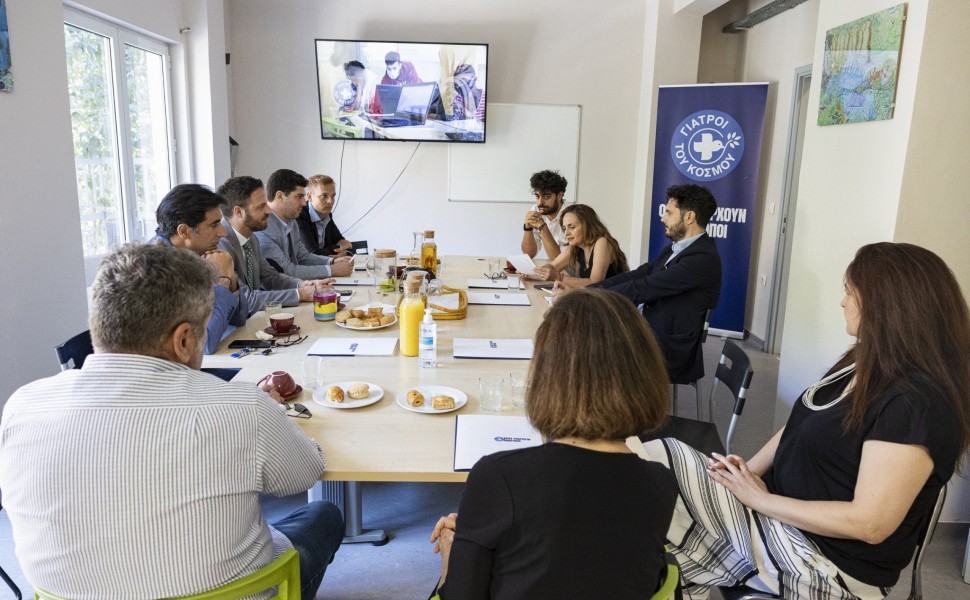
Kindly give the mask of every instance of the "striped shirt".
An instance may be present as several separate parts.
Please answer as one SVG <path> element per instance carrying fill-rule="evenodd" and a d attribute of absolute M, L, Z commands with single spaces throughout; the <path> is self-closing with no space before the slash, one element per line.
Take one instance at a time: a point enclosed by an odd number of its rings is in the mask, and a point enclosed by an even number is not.
<path fill-rule="evenodd" d="M 90 598 L 153 598 L 189 595 L 211 589 L 260 569 L 291 544 L 281 533 L 272 534 L 259 509 L 258 494 L 288 495 L 305 490 L 319 478 L 325 464 L 319 446 L 300 431 L 270 398 L 250 383 L 230 383 L 170 361 L 138 355 L 94 354 L 78 369 L 23 386 L 7 401 L 0 424 L 0 487 L 12 526 L 18 559 L 30 584 L 58 595 L 79 600 Z"/>

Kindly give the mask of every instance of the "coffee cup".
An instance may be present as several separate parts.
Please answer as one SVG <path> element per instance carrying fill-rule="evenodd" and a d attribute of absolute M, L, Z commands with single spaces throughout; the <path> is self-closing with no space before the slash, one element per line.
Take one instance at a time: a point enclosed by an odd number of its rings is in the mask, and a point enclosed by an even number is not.
<path fill-rule="evenodd" d="M 297 384 L 291 375 L 285 371 L 274 371 L 259 381 L 257 385 L 260 386 L 265 383 L 270 385 L 272 389 L 278 393 L 281 397 L 285 398 L 291 396 L 297 389 Z"/>
<path fill-rule="evenodd" d="M 271 327 L 278 333 L 287 333 L 293 328 L 295 317 L 293 313 L 281 312 L 275 314 L 270 317 Z"/>

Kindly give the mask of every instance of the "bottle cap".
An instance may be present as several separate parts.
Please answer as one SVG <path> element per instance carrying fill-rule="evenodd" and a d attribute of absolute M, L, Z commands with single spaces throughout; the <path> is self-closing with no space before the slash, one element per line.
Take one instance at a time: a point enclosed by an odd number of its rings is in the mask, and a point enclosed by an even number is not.
<path fill-rule="evenodd" d="M 376 258 L 395 258 L 397 254 L 395 249 L 379 249 L 375 250 L 374 254 Z"/>
<path fill-rule="evenodd" d="M 433 238 L 434 236 L 434 231 L 432 230 L 428 230 L 424 231 L 424 237 L 427 238 Z"/>
<path fill-rule="evenodd" d="M 431 313 L 432 308 L 426 308 L 424 317 L 423 322 L 426 323 L 432 323 L 433 321 L 433 317 Z"/>
<path fill-rule="evenodd" d="M 420 289 L 420 281 L 413 279 L 407 279 L 404 284 L 405 288 L 405 292 L 409 294 L 417 294 Z"/>

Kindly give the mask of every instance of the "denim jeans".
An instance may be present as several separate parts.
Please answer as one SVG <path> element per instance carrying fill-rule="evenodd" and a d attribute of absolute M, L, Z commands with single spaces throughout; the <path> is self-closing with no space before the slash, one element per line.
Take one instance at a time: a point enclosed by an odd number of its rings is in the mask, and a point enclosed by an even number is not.
<path fill-rule="evenodd" d="M 301 586 L 301 596 L 303 600 L 313 600 L 322 581 L 327 567 L 332 561 L 337 550 L 342 542 L 344 534 L 344 520 L 339 508 L 330 502 L 316 501 L 309 503 L 287 516 L 270 525 L 288 538 L 299 555 Z"/>

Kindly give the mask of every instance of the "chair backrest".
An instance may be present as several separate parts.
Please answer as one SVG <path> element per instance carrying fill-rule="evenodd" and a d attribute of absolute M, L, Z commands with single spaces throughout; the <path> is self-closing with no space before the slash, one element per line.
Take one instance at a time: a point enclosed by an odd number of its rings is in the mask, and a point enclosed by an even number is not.
<path fill-rule="evenodd" d="M 254 573 L 233 581 L 213 590 L 190 596 L 179 597 L 179 600 L 234 600 L 262 592 L 276 586 L 276 594 L 270 597 L 270 600 L 300 600 L 301 595 L 298 553 L 290 548 L 272 562 Z M 39 589 L 35 589 L 35 598 L 39 600 L 66 600 Z"/>
<path fill-rule="evenodd" d="M 368 241 L 355 241 L 350 243 L 355 254 L 364 255 L 369 254 L 368 245 Z"/>
<path fill-rule="evenodd" d="M 713 400 L 719 383 L 723 383 L 731 392 L 735 400 L 735 403 L 725 442 L 726 451 L 730 453 L 730 448 L 737 422 L 743 411 L 747 391 L 750 387 L 754 373 L 748 356 L 733 340 L 729 339 L 725 341 L 714 377 L 709 398 L 709 413 L 713 421 Z"/>
<path fill-rule="evenodd" d="M 93 346 L 89 330 L 85 330 L 59 345 L 55 346 L 55 350 L 61 370 L 64 371 L 76 368 L 81 368 L 86 357 L 94 352 Z"/>
<path fill-rule="evenodd" d="M 675 598 L 679 582 L 679 566 L 672 554 L 667 551 L 664 555 L 665 566 L 662 577 L 661 585 L 659 589 L 651 596 L 650 600 L 670 600 Z"/>

